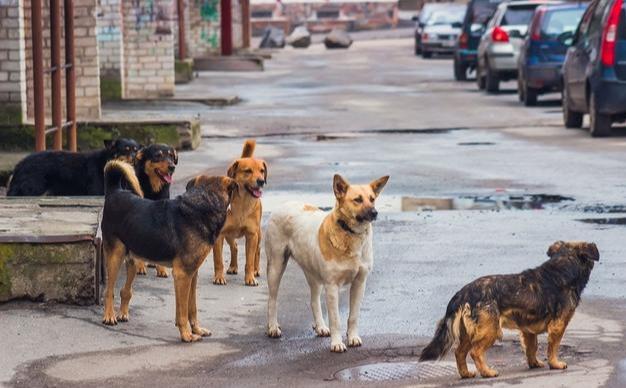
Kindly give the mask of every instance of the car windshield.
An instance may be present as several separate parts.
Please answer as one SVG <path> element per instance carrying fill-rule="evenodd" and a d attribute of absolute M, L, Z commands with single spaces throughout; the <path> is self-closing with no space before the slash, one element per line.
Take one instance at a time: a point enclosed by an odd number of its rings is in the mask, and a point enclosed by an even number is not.
<path fill-rule="evenodd" d="M 538 6 L 536 5 L 530 5 L 532 6 L 520 7 L 508 7 L 504 15 L 500 24 L 502 26 L 509 26 L 528 25 L 534 13 L 534 9 Z"/>
<path fill-rule="evenodd" d="M 459 8 L 458 9 L 454 9 L 440 10 L 433 12 L 427 20 L 425 24 L 429 26 L 438 25 L 450 25 L 454 23 L 461 23 L 465 13 L 465 9 Z"/>
<path fill-rule="evenodd" d="M 570 9 L 549 11 L 544 18 L 542 23 L 541 34 L 542 39 L 555 39 L 560 35 L 566 32 L 574 32 L 585 10 L 582 8 L 577 8 L 575 9 Z"/>
<path fill-rule="evenodd" d="M 440 5 L 438 4 L 425 4 L 423 8 L 421 10 L 418 17 L 419 21 L 419 23 L 423 24 L 427 23 L 426 22 L 432 14 Z"/>
<path fill-rule="evenodd" d="M 470 21 L 472 25 L 485 25 L 494 12 L 500 2 L 499 0 L 478 0 L 473 3 L 472 13 Z"/>

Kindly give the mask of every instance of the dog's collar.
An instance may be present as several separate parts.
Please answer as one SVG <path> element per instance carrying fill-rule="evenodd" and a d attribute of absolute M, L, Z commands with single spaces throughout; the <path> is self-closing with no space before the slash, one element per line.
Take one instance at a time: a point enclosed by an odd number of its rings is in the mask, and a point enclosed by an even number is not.
<path fill-rule="evenodd" d="M 351 234 L 355 234 L 356 236 L 357 232 L 350 228 L 350 227 L 344 220 L 340 219 L 338 219 L 337 222 L 338 225 L 345 231 Z"/>

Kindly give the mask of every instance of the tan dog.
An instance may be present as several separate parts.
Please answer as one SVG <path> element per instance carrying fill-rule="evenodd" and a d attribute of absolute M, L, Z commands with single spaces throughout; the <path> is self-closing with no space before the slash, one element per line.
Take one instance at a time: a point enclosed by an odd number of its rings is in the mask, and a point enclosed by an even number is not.
<path fill-rule="evenodd" d="M 273 213 L 266 231 L 267 235 L 265 246 L 268 263 L 267 270 L 269 292 L 268 311 L 268 336 L 276 338 L 282 335 L 277 319 L 277 295 L 280 282 L 289 258 L 293 258 L 303 270 L 311 291 L 311 305 L 314 321 L 314 330 L 318 336 L 331 336 L 331 352 L 344 352 L 346 348 L 340 331 L 339 314 L 339 288 L 350 284 L 350 308 L 347 335 L 347 345 L 352 347 L 361 346 L 362 341 L 358 333 L 358 317 L 368 275 L 373 265 L 372 238 L 373 234 L 371 223 L 377 216 L 374 202 L 388 181 L 388 176 L 380 178 L 367 185 L 351 185 L 339 175 L 334 175 L 333 187 L 336 201 L 336 207 L 329 213 L 310 205 L 293 204 Z M 325 290 L 330 329 L 326 325 L 323 318 L 320 300 L 322 288 Z"/>
<path fill-rule="evenodd" d="M 230 248 L 231 259 L 227 274 L 238 274 L 238 269 L 237 257 L 238 253 L 236 238 L 246 237 L 246 246 L 245 284 L 249 286 L 258 286 L 256 277 L 260 276 L 260 252 L 262 207 L 261 203 L 262 189 L 267 181 L 267 165 L 265 161 L 253 158 L 256 142 L 248 139 L 244 144 L 241 158 L 232 163 L 227 172 L 228 177 L 233 178 L 239 185 L 239 190 L 233 199 L 227 217 L 226 222 L 214 247 L 214 278 L 213 283 L 219 285 L 225 285 L 223 258 L 223 241 L 226 240 Z"/>

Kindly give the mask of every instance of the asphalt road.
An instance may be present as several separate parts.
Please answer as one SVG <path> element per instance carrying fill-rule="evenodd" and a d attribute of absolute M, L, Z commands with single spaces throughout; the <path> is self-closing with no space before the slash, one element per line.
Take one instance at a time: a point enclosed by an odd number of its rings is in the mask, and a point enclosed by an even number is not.
<path fill-rule="evenodd" d="M 264 220 L 286 200 L 301 200 L 320 206 L 332 206 L 331 178 L 337 171 L 353 182 L 366 182 L 385 174 L 392 176 L 378 204 L 381 215 L 375 226 L 375 265 L 367 285 L 360 323 L 364 346 L 341 355 L 329 353 L 329 340 L 314 337 L 307 285 L 298 266 L 290 262 L 279 292 L 279 319 L 284 335 L 279 341 L 264 337 L 267 286 L 263 276 L 257 288 L 243 286 L 243 269 L 224 286 L 211 285 L 211 261 L 202 267 L 199 286 L 200 317 L 215 335 L 199 344 L 180 344 L 173 322 L 174 306 L 172 281 L 143 276 L 136 282 L 130 322 L 111 328 L 100 325 L 101 307 L 38 306 L 27 301 L 0 306 L 0 382 L 20 386 L 208 386 L 343 386 L 343 378 L 360 385 L 493 385 L 615 387 L 626 385 L 626 353 L 623 334 L 626 293 L 626 249 L 620 217 L 626 217 L 625 129 L 616 129 L 616 137 L 592 140 L 585 131 L 563 129 L 557 95 L 541 98 L 538 108 L 523 108 L 517 101 L 513 83 L 505 84 L 503 93 L 491 97 L 478 92 L 474 83 L 454 83 L 450 59 L 421 60 L 413 56 L 411 39 L 356 42 L 349 51 L 327 51 L 317 44 L 306 50 L 276 52 L 263 73 L 202 73 L 193 83 L 180 88 L 180 93 L 238 94 L 244 101 L 237 106 L 218 109 L 192 104 L 108 104 L 104 114 L 200 115 L 205 139 L 198 151 L 181 153 L 174 191 L 183 191 L 186 180 L 199 172 L 222 174 L 239 152 L 245 136 L 258 137 L 257 155 L 269 161 L 269 184 L 264 197 Z M 566 372 L 527 371 L 513 332 L 488 355 L 501 374 L 496 380 L 460 381 L 448 357 L 442 363 L 423 366 L 413 364 L 455 290 L 480 275 L 517 272 L 544 262 L 548 245 L 556 240 L 596 241 L 602 254 L 574 319 L 564 338 L 563 356 L 570 366 Z M 403 210 L 402 199 L 447 198 L 455 209 L 427 211 Z M 340 302 L 344 330 L 347 308 L 345 291 Z M 601 224 L 580 221 L 601 218 Z M 542 336 L 540 350 L 545 353 L 545 340 Z"/>

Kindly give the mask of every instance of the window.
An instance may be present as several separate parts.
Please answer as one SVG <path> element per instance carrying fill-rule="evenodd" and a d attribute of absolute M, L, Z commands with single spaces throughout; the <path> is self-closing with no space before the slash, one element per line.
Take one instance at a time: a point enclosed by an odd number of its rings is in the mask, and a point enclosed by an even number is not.
<path fill-rule="evenodd" d="M 251 18 L 260 19 L 268 19 L 272 18 L 273 14 L 274 13 L 270 10 L 257 10 L 251 12 Z"/>
<path fill-rule="evenodd" d="M 318 10 L 316 13 L 318 19 L 338 19 L 339 17 L 339 10 Z"/>
<path fill-rule="evenodd" d="M 562 33 L 575 31 L 578 24 L 585 10 L 581 8 L 575 9 L 557 10 L 550 12 L 548 12 L 544 18 L 541 30 L 541 35 L 542 39 L 555 39 Z"/>
<path fill-rule="evenodd" d="M 519 25 L 527 26 L 532 18 L 536 6 L 534 5 L 530 7 L 509 7 L 506 11 L 500 23 L 501 26 L 521 26 Z"/>

